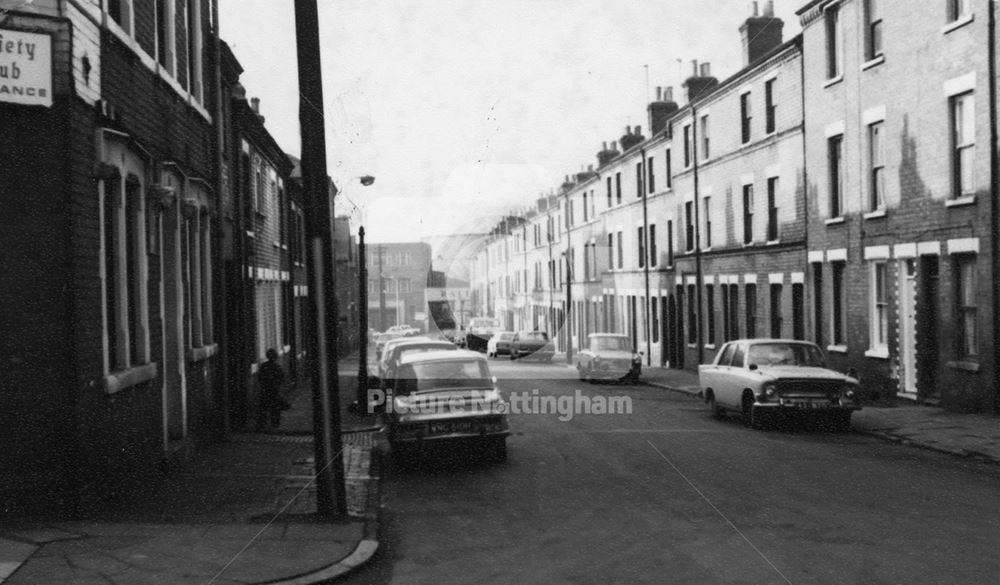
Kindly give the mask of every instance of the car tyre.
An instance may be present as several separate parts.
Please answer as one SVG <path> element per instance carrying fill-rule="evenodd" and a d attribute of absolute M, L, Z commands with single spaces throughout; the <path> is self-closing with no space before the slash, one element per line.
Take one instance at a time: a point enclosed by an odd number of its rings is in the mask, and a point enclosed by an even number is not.
<path fill-rule="evenodd" d="M 756 408 L 755 409 L 753 395 L 748 392 L 743 395 L 741 403 L 743 416 L 745 420 L 751 428 L 759 430 L 765 426 L 765 417 L 762 409 Z"/>
<path fill-rule="evenodd" d="M 711 413 L 713 417 L 718 418 L 722 418 L 723 412 L 721 408 L 718 404 L 714 394 L 714 392 L 709 391 L 706 401 L 709 407 Z"/>

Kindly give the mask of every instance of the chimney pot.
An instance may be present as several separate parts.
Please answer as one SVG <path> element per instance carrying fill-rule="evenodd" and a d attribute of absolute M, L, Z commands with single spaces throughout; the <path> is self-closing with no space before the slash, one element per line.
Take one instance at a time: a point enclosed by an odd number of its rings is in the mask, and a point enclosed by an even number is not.
<path fill-rule="evenodd" d="M 641 127 L 640 125 L 636 125 L 634 129 L 634 135 L 636 136 L 640 136 L 641 134 Z"/>
<path fill-rule="evenodd" d="M 668 85 L 665 89 L 664 94 L 664 101 L 673 101 L 673 87 Z"/>
<path fill-rule="evenodd" d="M 587 166 L 587 171 L 589 172 L 593 172 L 593 166 L 594 165 L 590 164 L 588 165 Z"/>
<path fill-rule="evenodd" d="M 750 4 L 752 4 L 752 11 L 751 16 L 756 17 L 758 16 L 758 1 L 754 1 Z"/>
<path fill-rule="evenodd" d="M 768 0 L 765 4 L 764 12 L 764 16 L 769 17 L 774 17 L 774 5 L 773 0 Z"/>
<path fill-rule="evenodd" d="M 709 77 L 711 74 L 710 65 L 709 61 L 701 64 L 701 76 L 704 77 Z"/>
<path fill-rule="evenodd" d="M 611 150 L 613 151 L 617 151 L 617 141 L 612 141 L 611 144 Z"/>
<path fill-rule="evenodd" d="M 662 87 L 657 85 L 656 90 L 656 101 L 661 101 L 662 99 Z"/>
<path fill-rule="evenodd" d="M 259 107 L 260 99 L 256 97 L 250 99 L 252 109 L 255 113 L 259 113 Z"/>
<path fill-rule="evenodd" d="M 604 151 L 608 150 L 608 145 L 607 141 L 603 141 L 602 144 L 602 151 Z"/>

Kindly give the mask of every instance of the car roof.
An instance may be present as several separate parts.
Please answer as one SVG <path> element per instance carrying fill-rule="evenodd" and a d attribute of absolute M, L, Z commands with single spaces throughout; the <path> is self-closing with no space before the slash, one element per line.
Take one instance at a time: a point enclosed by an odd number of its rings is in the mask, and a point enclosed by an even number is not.
<path fill-rule="evenodd" d="M 456 350 L 441 349 L 441 350 L 416 353 L 402 356 L 400 364 L 410 364 L 418 362 L 445 361 L 468 361 L 472 360 L 486 362 L 486 357 L 477 352 L 473 351 L 460 349 Z"/>
<path fill-rule="evenodd" d="M 726 343 L 758 344 L 771 344 L 778 343 L 801 344 L 816 346 L 814 342 L 807 340 L 802 340 L 782 338 L 746 338 L 742 339 L 732 340 Z"/>
<path fill-rule="evenodd" d="M 445 340 L 429 339 L 418 339 L 408 338 L 403 342 L 393 345 L 391 349 L 396 350 L 412 347 L 439 347 L 442 349 L 448 349 L 456 347 L 454 343 Z"/>
<path fill-rule="evenodd" d="M 612 338 L 610 337 L 617 338 L 628 338 L 628 335 L 624 334 L 608 333 L 592 333 L 587 336 L 590 338 Z"/>

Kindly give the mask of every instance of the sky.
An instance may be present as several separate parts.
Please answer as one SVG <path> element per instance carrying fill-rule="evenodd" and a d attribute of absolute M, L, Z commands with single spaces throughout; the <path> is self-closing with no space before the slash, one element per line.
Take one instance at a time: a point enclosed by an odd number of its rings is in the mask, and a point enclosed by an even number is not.
<path fill-rule="evenodd" d="M 557 189 L 565 177 L 595 163 L 602 142 L 618 140 L 627 126 L 640 125 L 648 137 L 646 106 L 659 86 L 673 86 L 676 99 L 694 60 L 711 63 L 713 75 L 723 80 L 743 67 L 739 27 L 753 9 L 746 0 L 318 0 L 329 175 L 339 187 L 338 210 L 351 216 L 355 228 L 363 223 L 369 243 L 415 241 L 425 237 L 487 229 L 507 212 L 528 209 L 538 197 Z M 293 0 L 220 0 L 220 31 L 245 70 L 240 78 L 249 98 L 258 96 L 267 129 L 286 152 L 299 157 L 298 87 Z M 775 0 L 775 14 L 784 20 L 785 41 L 800 31 L 795 12 L 806 0 Z M 374 185 L 362 186 L 356 177 L 374 175 Z"/>

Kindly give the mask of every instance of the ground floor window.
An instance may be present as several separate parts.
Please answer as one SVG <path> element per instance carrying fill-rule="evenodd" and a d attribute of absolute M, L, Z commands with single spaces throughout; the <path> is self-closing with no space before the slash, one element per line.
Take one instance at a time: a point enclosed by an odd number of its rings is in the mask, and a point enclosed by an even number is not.
<path fill-rule="evenodd" d="M 779 283 L 772 283 L 770 286 L 770 335 L 773 339 L 782 337 L 782 325 L 783 321 L 782 314 L 782 296 L 783 286 Z"/>
<path fill-rule="evenodd" d="M 714 285 L 710 284 L 705 285 L 706 297 L 706 306 L 705 304 L 706 314 L 707 344 L 711 345 L 715 345 L 715 306 Z"/>
<path fill-rule="evenodd" d="M 976 259 L 974 255 L 957 256 L 956 265 L 956 288 L 958 337 L 958 356 L 967 358 L 979 356 L 977 318 L 978 320 Z"/>
<path fill-rule="evenodd" d="M 756 305 L 756 283 L 745 284 L 746 310 L 746 338 L 756 338 L 757 303 Z"/>
<path fill-rule="evenodd" d="M 693 284 L 687 284 L 687 313 L 688 331 L 687 340 L 688 344 L 697 344 L 697 327 L 698 329 L 697 318 L 696 303 L 697 297 L 696 286 Z"/>
<path fill-rule="evenodd" d="M 832 267 L 831 340 L 834 345 L 839 346 L 846 345 L 846 290 L 844 284 L 844 276 L 846 265 L 844 262 L 833 262 Z"/>
<path fill-rule="evenodd" d="M 887 351 L 888 345 L 888 318 L 887 263 L 882 261 L 872 263 L 870 269 L 870 307 L 869 311 L 870 321 L 869 325 L 870 339 L 870 349 L 875 350 Z"/>

